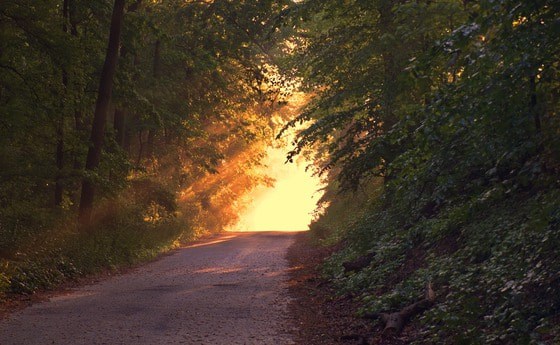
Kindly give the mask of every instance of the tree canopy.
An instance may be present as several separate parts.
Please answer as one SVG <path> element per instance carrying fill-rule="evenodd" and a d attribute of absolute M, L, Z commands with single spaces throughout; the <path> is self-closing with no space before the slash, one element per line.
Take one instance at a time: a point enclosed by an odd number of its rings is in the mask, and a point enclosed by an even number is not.
<path fill-rule="evenodd" d="M 270 37 L 274 35 L 275 21 L 282 9 L 282 2 L 260 1 L 256 2 L 198 1 L 115 2 L 117 21 L 123 20 L 122 27 L 114 32 L 110 22 L 113 5 L 111 1 L 93 3 L 79 0 L 45 1 L 34 2 L 7 2 L 1 5 L 2 41 L 1 71 L 2 153 L 2 188 L 4 207 L 16 198 L 36 202 L 42 207 L 57 205 L 67 210 L 79 202 L 80 180 L 99 191 L 99 198 L 116 193 L 127 184 L 131 175 L 166 173 L 173 190 L 182 184 L 187 176 L 215 171 L 226 154 L 233 154 L 234 146 L 261 138 L 267 124 L 265 113 L 256 114 L 255 109 L 269 101 L 275 101 L 275 86 L 265 79 L 267 65 L 272 65 Z M 111 57 L 104 54 L 108 46 L 110 29 L 114 39 Z M 103 67 L 112 58 L 114 72 L 102 73 Z M 88 148 L 93 156 L 85 160 Z M 99 108 L 100 98 L 105 104 Z"/>

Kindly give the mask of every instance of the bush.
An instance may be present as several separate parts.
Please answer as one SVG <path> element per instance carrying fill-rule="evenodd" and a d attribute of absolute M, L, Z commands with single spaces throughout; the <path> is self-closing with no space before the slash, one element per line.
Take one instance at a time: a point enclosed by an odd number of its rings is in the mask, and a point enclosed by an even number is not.
<path fill-rule="evenodd" d="M 560 222 L 560 189 L 554 188 L 514 194 L 496 193 L 492 187 L 468 199 L 441 209 L 430 218 L 422 218 L 410 226 L 402 226 L 409 223 L 396 204 L 388 207 L 372 206 L 347 228 L 347 247 L 331 257 L 324 267 L 324 271 L 336 285 L 341 293 L 357 295 L 362 304 L 361 315 L 398 310 L 420 299 L 427 282 L 432 282 L 438 299 L 435 307 L 423 314 L 420 319 L 424 326 L 422 335 L 417 339 L 417 343 L 466 344 L 536 344 L 547 335 L 560 312 L 560 259 L 557 253 L 560 242 L 558 234 Z M 370 266 L 360 272 L 344 272 L 341 264 L 367 252 L 376 254 Z"/>
<path fill-rule="evenodd" d="M 179 218 L 175 212 L 174 195 L 163 186 L 153 181 L 144 181 L 132 189 L 133 198 L 120 196 L 104 201 L 103 205 L 95 210 L 92 223 L 86 227 L 79 227 L 72 214 L 56 214 L 21 205 L 17 208 L 1 210 L 9 215 L 1 218 L 3 234 L 14 234 L 3 238 L 3 260 L 0 269 L 0 292 L 22 293 L 29 294 L 41 289 L 49 289 L 64 281 L 103 270 L 131 265 L 150 259 L 171 248 L 178 245 L 180 237 L 191 231 L 184 217 Z"/>

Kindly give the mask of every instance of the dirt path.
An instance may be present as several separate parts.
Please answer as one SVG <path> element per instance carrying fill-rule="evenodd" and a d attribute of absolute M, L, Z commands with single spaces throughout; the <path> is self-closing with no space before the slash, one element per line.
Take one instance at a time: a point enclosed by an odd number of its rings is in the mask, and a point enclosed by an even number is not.
<path fill-rule="evenodd" d="M 371 335 L 375 333 L 372 327 L 372 323 L 356 317 L 358 304 L 350 298 L 337 297 L 334 288 L 325 280 L 321 277 L 320 266 L 325 259 L 339 248 L 333 247 L 323 247 L 313 244 L 308 233 L 297 233 L 295 243 L 289 248 L 287 257 L 291 267 L 290 274 L 290 291 L 293 298 L 289 306 L 291 314 L 299 326 L 296 332 L 295 340 L 298 345 L 334 345 L 381 344 L 378 340 L 369 342 Z M 386 342 L 382 344 L 394 345 L 399 343 Z"/>
<path fill-rule="evenodd" d="M 292 344 L 292 323 L 288 318 L 287 311 L 289 299 L 286 286 L 287 274 L 286 250 L 293 242 L 294 234 L 285 232 L 262 232 L 258 233 L 237 233 L 229 234 L 179 250 L 160 260 L 123 275 L 115 277 L 95 285 L 82 287 L 70 293 L 52 298 L 49 302 L 40 303 L 10 315 L 8 319 L 0 321 L 0 345 L 61 344 L 245 344 Z"/>

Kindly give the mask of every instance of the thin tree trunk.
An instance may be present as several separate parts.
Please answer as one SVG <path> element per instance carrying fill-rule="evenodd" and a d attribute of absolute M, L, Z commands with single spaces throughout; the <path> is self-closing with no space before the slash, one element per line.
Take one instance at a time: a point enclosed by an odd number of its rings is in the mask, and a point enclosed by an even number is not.
<path fill-rule="evenodd" d="M 536 76 L 531 76 L 530 81 L 530 108 L 533 113 L 533 117 L 535 128 L 537 134 L 540 134 L 542 130 L 541 120 L 539 112 L 537 108 L 537 103 L 536 80 Z"/>
<path fill-rule="evenodd" d="M 164 128 L 164 133 L 165 143 L 166 147 L 167 145 L 171 145 L 172 141 L 172 137 L 171 130 L 168 128 Z"/>
<path fill-rule="evenodd" d="M 67 0 L 68 2 L 68 11 L 70 27 L 70 32 L 72 36 L 77 37 L 78 35 L 77 25 L 75 1 L 73 0 Z"/>
<path fill-rule="evenodd" d="M 131 130 L 125 128 L 123 142 L 123 148 L 128 154 L 130 159 L 132 157 L 131 141 L 132 137 Z"/>
<path fill-rule="evenodd" d="M 89 175 L 95 172 L 99 166 L 109 105 L 113 86 L 113 81 L 116 70 L 120 40 L 124 15 L 124 10 L 125 0 L 115 0 L 112 15 L 109 40 L 104 65 L 102 70 L 91 133 L 91 145 L 88 151 L 85 168 Z M 81 223 L 87 223 L 90 221 L 95 193 L 95 187 L 90 177 L 86 176 L 82 182 L 82 190 L 79 209 L 79 216 Z"/>
<path fill-rule="evenodd" d="M 115 139 L 118 145 L 124 148 L 125 129 L 126 119 L 126 110 L 123 108 L 118 108 L 118 106 L 115 110 L 114 115 L 114 121 L 113 125 L 116 133 L 114 134 L 116 135 Z"/>
<path fill-rule="evenodd" d="M 127 112 L 126 110 L 126 106 L 121 105 L 115 107 L 113 122 L 113 127 L 115 131 L 115 140 L 119 146 L 123 147 L 124 143 L 124 135 L 126 123 L 126 116 Z M 120 59 L 124 60 L 127 55 L 127 51 L 126 46 L 122 46 L 120 50 Z"/>
<path fill-rule="evenodd" d="M 391 49 L 385 49 L 382 55 L 384 68 L 383 83 L 383 99 L 384 111 L 383 125 L 387 131 L 398 121 L 394 113 L 395 109 L 395 101 L 397 93 L 397 84 L 398 68 L 396 59 Z M 379 2 L 378 8 L 380 17 L 379 19 L 380 29 L 383 33 L 392 33 L 394 30 L 394 15 L 392 9 L 395 3 L 393 0 L 383 0 Z"/>
<path fill-rule="evenodd" d="M 161 55 L 161 41 L 158 39 L 155 44 L 154 49 L 153 73 L 153 78 L 158 79 L 160 75 Z"/>
<path fill-rule="evenodd" d="M 84 135 L 86 131 L 84 120 L 83 112 L 79 110 L 75 110 L 74 113 L 74 127 L 80 139 L 83 139 Z M 81 168 L 81 165 L 80 167 L 77 168 Z"/>
<path fill-rule="evenodd" d="M 68 17 L 68 22 L 70 25 L 70 32 L 73 37 L 78 37 L 78 31 L 77 24 L 78 26 L 78 21 L 76 17 L 76 11 L 75 0 L 65 0 L 65 3 L 67 3 Z M 75 107 L 74 112 L 74 127 L 79 137 L 81 137 L 81 134 L 84 129 L 83 122 L 83 113 Z M 81 169 L 81 165 L 78 155 L 74 155 L 73 162 L 73 169 L 77 171 Z M 65 26 L 67 23 L 65 20 Z M 67 29 L 64 30 L 67 32 Z M 76 102 L 76 99 L 73 100 Z"/>
<path fill-rule="evenodd" d="M 155 129 L 149 129 L 148 132 L 147 142 L 146 153 L 148 159 L 152 159 L 154 155 L 154 146 L 156 131 Z"/>
<path fill-rule="evenodd" d="M 116 133 L 115 139 L 118 145 L 122 148 L 128 151 L 126 147 L 126 127 L 128 114 L 127 107 L 123 106 L 124 107 L 116 107 L 114 112 L 113 127 Z M 127 13 L 135 12 L 139 9 L 142 3 L 142 0 L 138 0 L 127 7 Z M 126 46 L 122 46 L 120 52 L 120 58 L 125 59 L 128 54 Z M 135 66 L 139 63 L 135 60 Z"/>
<path fill-rule="evenodd" d="M 154 47 L 153 70 L 153 76 L 156 81 L 160 75 L 161 49 L 161 41 L 158 39 L 155 43 Z M 146 150 L 148 159 L 153 159 L 154 145 L 155 139 L 157 128 L 156 130 L 155 126 L 148 130 L 147 146 Z"/>
<path fill-rule="evenodd" d="M 61 206 L 63 200 L 64 188 L 62 179 L 64 164 L 64 109 L 65 111 L 64 100 L 61 100 L 60 105 L 60 112 L 56 130 L 57 134 L 57 141 L 55 154 L 55 158 L 57 171 L 55 181 L 54 202 L 56 206 Z M 69 7 L 69 0 L 64 0 L 63 3 L 62 12 L 63 20 L 62 29 L 64 33 L 68 33 Z M 62 81 L 64 88 L 65 95 L 68 87 L 68 71 L 63 66 L 62 71 Z"/>
<path fill-rule="evenodd" d="M 395 111 L 396 100 L 398 93 L 398 84 L 397 79 L 399 71 L 399 64 L 395 55 L 392 49 L 385 48 L 382 54 L 383 66 L 383 78 L 382 97 L 381 101 L 382 107 L 382 114 L 383 130 L 386 134 L 398 120 Z M 382 33 L 386 33 L 393 34 L 395 25 L 394 19 L 393 6 L 400 1 L 390 0 L 379 0 L 377 7 L 379 14 L 379 28 Z M 394 145 L 390 145 L 383 158 L 389 164 L 395 157 Z M 392 178 L 392 174 L 384 174 L 384 180 L 386 184 Z"/>
<path fill-rule="evenodd" d="M 84 134 L 83 125 L 83 113 L 78 110 L 74 110 L 74 127 L 79 139 L 83 141 L 83 132 Z M 79 150 L 75 150 L 73 154 L 72 164 L 73 174 L 77 174 L 81 173 L 84 165 L 83 164 Z M 78 204 L 80 195 L 79 190 L 74 189 L 71 195 L 71 199 L 73 203 Z"/>
<path fill-rule="evenodd" d="M 61 118 L 58 125 L 57 132 L 56 158 L 57 175 L 56 176 L 55 186 L 54 201 L 56 206 L 61 206 L 63 200 L 64 188 L 62 178 L 63 180 L 64 156 L 64 141 L 63 118 Z"/>
<path fill-rule="evenodd" d="M 137 166 L 140 166 L 142 160 L 143 150 L 143 142 L 142 135 L 143 137 L 143 132 L 141 129 L 138 134 L 139 144 L 138 153 L 136 163 Z"/>

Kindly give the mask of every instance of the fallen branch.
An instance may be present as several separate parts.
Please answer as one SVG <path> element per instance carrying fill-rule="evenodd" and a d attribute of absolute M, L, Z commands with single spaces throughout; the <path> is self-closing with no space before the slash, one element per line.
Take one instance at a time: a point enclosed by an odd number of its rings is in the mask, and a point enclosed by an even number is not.
<path fill-rule="evenodd" d="M 400 311 L 391 313 L 382 313 L 378 315 L 385 325 L 383 332 L 386 333 L 391 332 L 395 334 L 399 334 L 410 319 L 430 308 L 435 303 L 435 295 L 433 291 L 431 283 L 428 283 L 426 290 L 425 298 L 406 307 Z"/>

